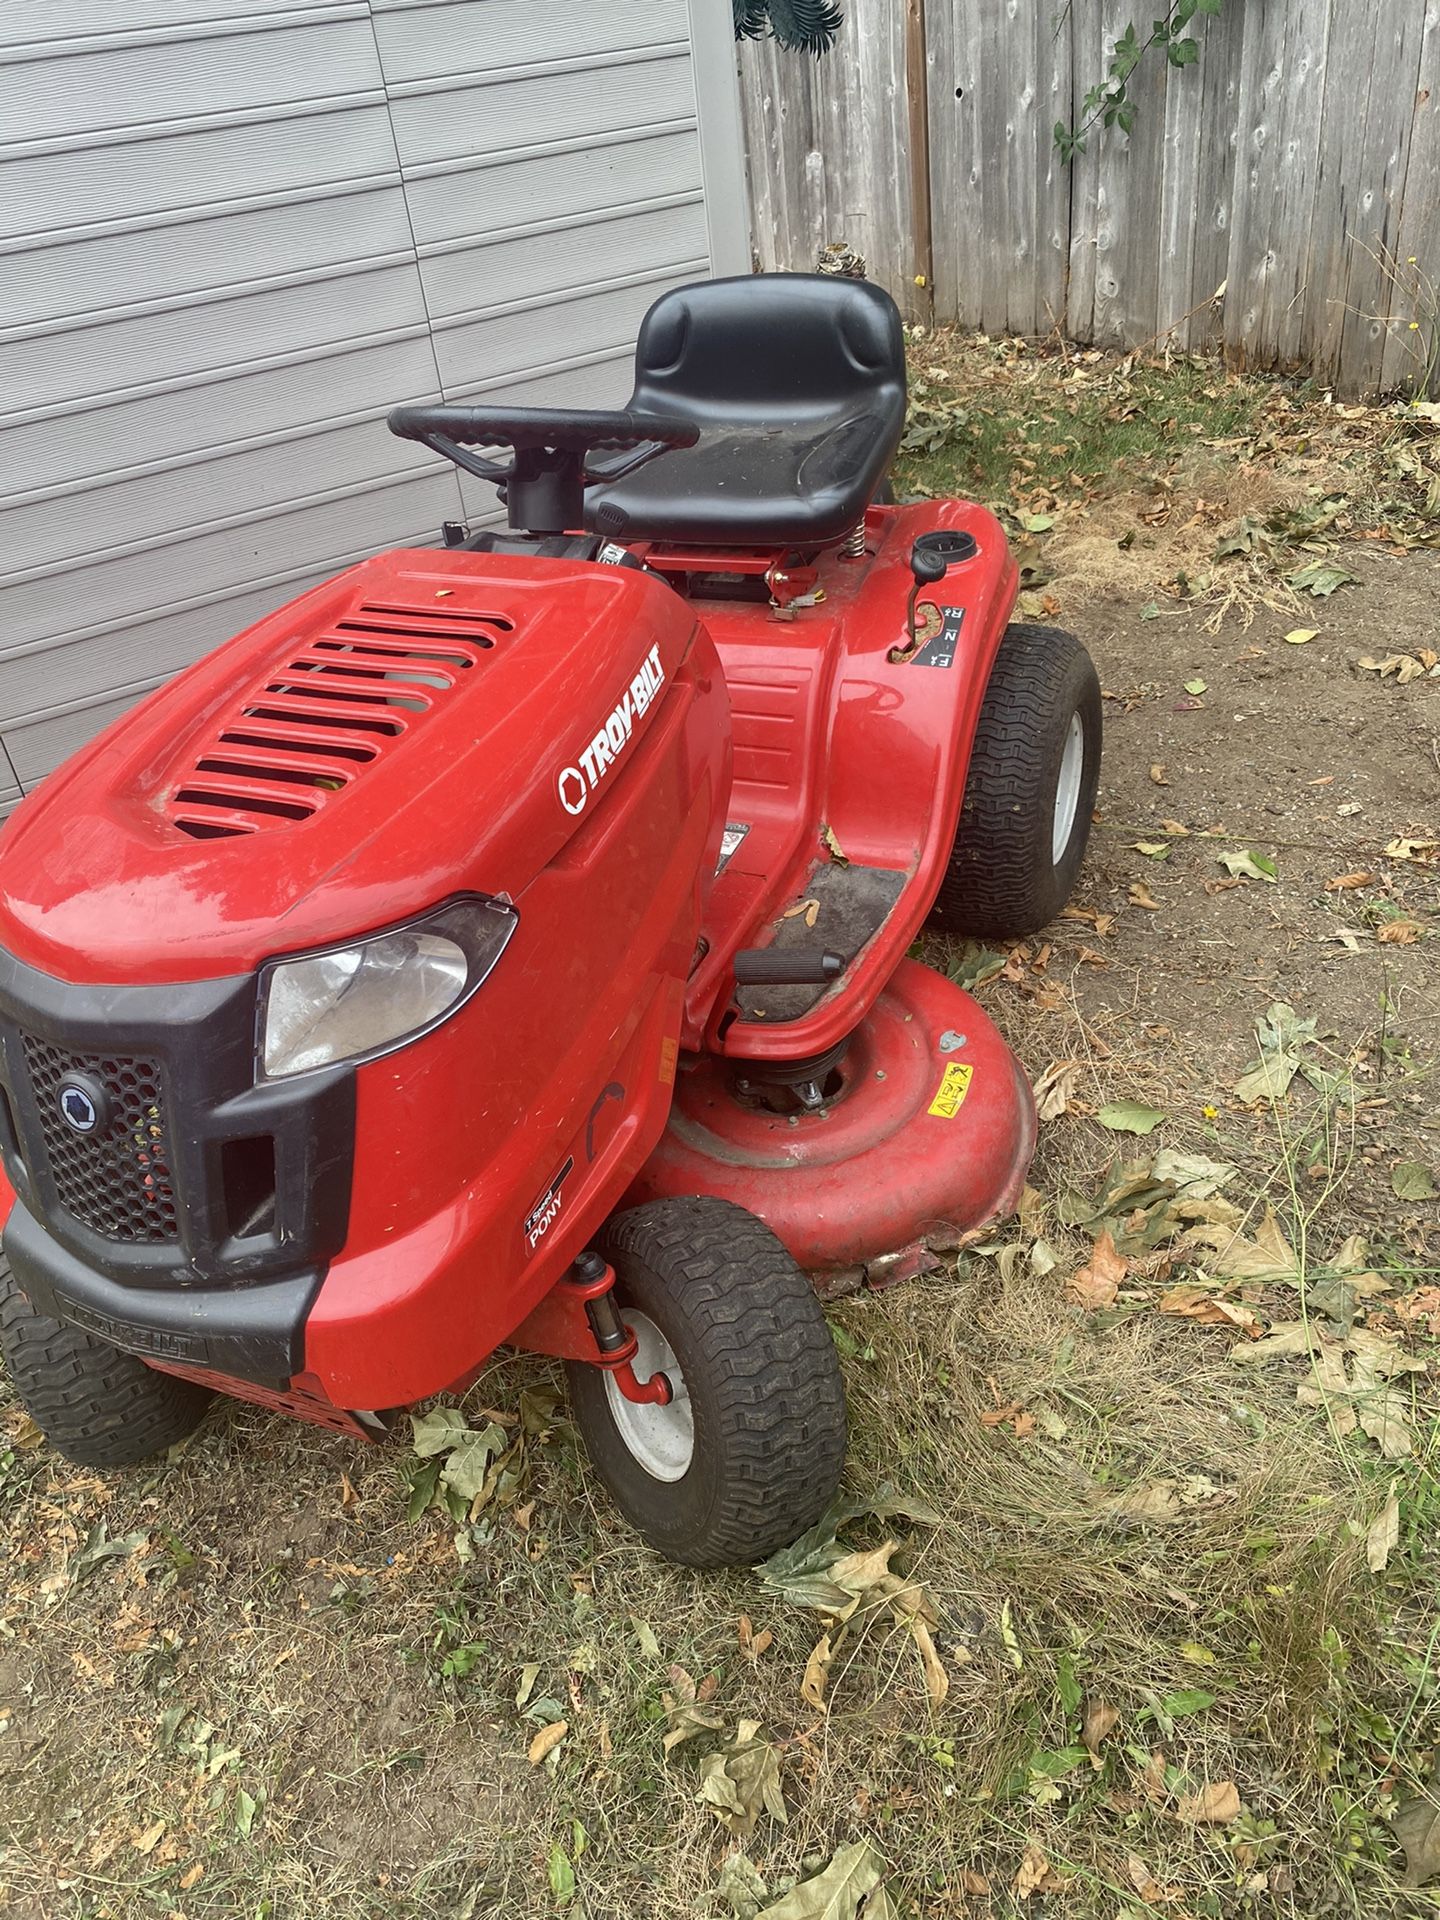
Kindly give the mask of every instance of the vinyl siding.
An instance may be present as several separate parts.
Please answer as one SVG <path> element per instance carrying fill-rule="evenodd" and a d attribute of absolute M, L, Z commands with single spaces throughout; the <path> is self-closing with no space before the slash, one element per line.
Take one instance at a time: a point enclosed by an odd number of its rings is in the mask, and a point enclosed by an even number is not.
<path fill-rule="evenodd" d="M 0 11 L 0 288 L 0 812 L 95 731 L 175 671 L 290 596 L 379 547 L 434 540 L 442 518 L 495 519 L 494 493 L 384 430 L 384 414 L 401 401 L 500 394 L 541 405 L 616 404 L 626 396 L 635 326 L 660 291 L 713 270 L 717 211 L 708 201 L 687 0 L 615 0 L 603 10 L 542 0 L 346 0 L 267 8 L 258 0 L 40 0 Z"/>

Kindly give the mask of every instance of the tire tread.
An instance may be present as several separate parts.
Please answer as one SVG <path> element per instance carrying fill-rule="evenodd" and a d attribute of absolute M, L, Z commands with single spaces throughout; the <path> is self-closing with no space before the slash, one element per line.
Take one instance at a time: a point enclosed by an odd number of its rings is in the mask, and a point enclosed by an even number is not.
<path fill-rule="evenodd" d="M 650 1203 L 613 1218 L 600 1243 L 608 1258 L 630 1256 L 679 1285 L 672 1294 L 699 1346 L 719 1411 L 717 1440 L 725 1458 L 722 1483 L 699 1540 L 688 1549 L 656 1541 L 670 1557 L 709 1567 L 756 1562 L 798 1536 L 820 1516 L 839 1483 L 847 1443 L 843 1384 L 829 1327 L 811 1284 L 765 1223 L 729 1202 L 705 1195 Z"/>
<path fill-rule="evenodd" d="M 1068 702 L 1068 685 L 1078 680 L 1099 724 L 1099 689 L 1089 657 L 1078 638 L 1062 629 L 1016 622 L 1008 627 L 995 661 L 972 748 L 961 817 L 949 866 L 932 910 L 932 922 L 945 930 L 997 937 L 1035 932 L 1051 921 L 1068 896 L 1073 874 L 1060 881 L 1055 866 L 1037 857 L 1037 820 L 1051 818 L 1046 736 L 1058 707 Z M 1083 852 L 1094 795 L 1094 777 L 1081 789 L 1076 867 Z M 1093 775 L 1098 778 L 1098 750 Z"/>
<path fill-rule="evenodd" d="M 105 1344 L 83 1330 L 36 1311 L 20 1289 L 7 1265 L 0 1261 L 0 1346 L 12 1384 L 24 1406 L 52 1444 L 71 1461 L 91 1467 L 128 1466 L 162 1451 L 194 1430 L 212 1396 L 206 1387 L 152 1370 L 137 1358 Z"/>

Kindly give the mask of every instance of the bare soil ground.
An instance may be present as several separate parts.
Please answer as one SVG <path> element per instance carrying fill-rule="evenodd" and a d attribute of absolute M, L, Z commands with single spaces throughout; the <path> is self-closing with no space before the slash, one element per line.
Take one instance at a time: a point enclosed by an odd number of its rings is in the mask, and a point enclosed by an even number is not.
<path fill-rule="evenodd" d="M 1350 535 L 1331 549 L 1359 582 L 1298 601 L 1243 552 L 1244 594 L 1194 572 L 1259 498 L 1266 515 L 1336 484 L 1300 396 L 1210 369 L 1158 370 L 1137 431 L 1130 371 L 1073 355 L 1035 375 L 1033 359 L 952 345 L 939 355 L 976 421 L 987 394 L 1028 420 L 1081 394 L 1084 484 L 1068 454 L 1028 478 L 1010 513 L 1044 520 L 1034 592 L 1091 644 L 1107 694 L 1106 766 L 1077 913 L 1008 954 L 941 946 L 1053 1093 L 1023 1217 L 953 1271 L 833 1309 L 855 1420 L 843 1547 L 881 1551 L 846 1574 L 859 1606 L 841 1623 L 795 1597 L 783 1574 L 682 1574 L 657 1563 L 617 1524 L 545 1390 L 559 1379 L 542 1361 L 499 1357 L 465 1402 L 472 1428 L 503 1415 L 510 1473 L 460 1521 L 432 1504 L 405 1445 L 369 1452 L 242 1407 L 221 1408 L 172 1458 L 102 1480 L 56 1461 L 0 1396 L 0 1914 L 5 1920 L 470 1920 L 471 1916 L 751 1915 L 867 1842 L 885 1882 L 861 1915 L 1372 1916 L 1435 1911 L 1440 1816 L 1424 1792 L 1440 1749 L 1440 677 L 1382 678 L 1360 660 L 1435 645 L 1440 561 L 1353 477 Z M 1183 492 L 1190 406 L 1245 449 L 1210 449 L 1201 505 L 1173 538 L 1136 517 L 1165 473 Z M 746 1723 L 786 1819 L 698 1798 Z M 1008 428 L 914 454 L 912 480 L 987 490 Z M 1268 1045 L 1300 1063 L 1266 1094 L 1235 1091 Z M 1162 1116 L 1138 1135 L 1101 1121 L 1119 1102 Z M 1256 454 L 1278 408 L 1294 445 Z"/>

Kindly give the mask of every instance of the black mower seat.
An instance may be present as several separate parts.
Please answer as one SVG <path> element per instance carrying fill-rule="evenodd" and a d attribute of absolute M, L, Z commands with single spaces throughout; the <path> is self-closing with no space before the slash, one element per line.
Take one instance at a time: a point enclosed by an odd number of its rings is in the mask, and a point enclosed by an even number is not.
<path fill-rule="evenodd" d="M 906 393 L 903 334 L 898 310 L 888 293 L 868 283 L 828 276 L 776 274 L 706 281 L 669 291 L 650 308 L 639 333 L 631 412 L 680 415 L 699 423 L 702 437 L 693 448 L 672 450 L 629 477 L 587 492 L 586 526 L 619 539 L 650 539 L 719 545 L 816 545 L 841 538 L 858 523 L 888 470 L 904 428 Z"/>

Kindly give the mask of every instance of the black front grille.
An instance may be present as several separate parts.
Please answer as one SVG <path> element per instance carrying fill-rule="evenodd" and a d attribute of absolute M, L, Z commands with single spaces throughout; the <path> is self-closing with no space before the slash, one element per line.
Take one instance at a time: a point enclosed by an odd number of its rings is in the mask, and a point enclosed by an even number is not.
<path fill-rule="evenodd" d="M 23 1035 L 23 1051 L 49 1169 L 59 1202 L 76 1220 L 107 1239 L 134 1244 L 162 1245 L 177 1240 L 177 1213 L 160 1064 L 145 1055 L 74 1054 L 28 1035 Z M 76 1133 L 63 1117 L 60 1102 L 62 1081 L 74 1074 L 104 1090 L 101 1124 L 87 1134 Z"/>

